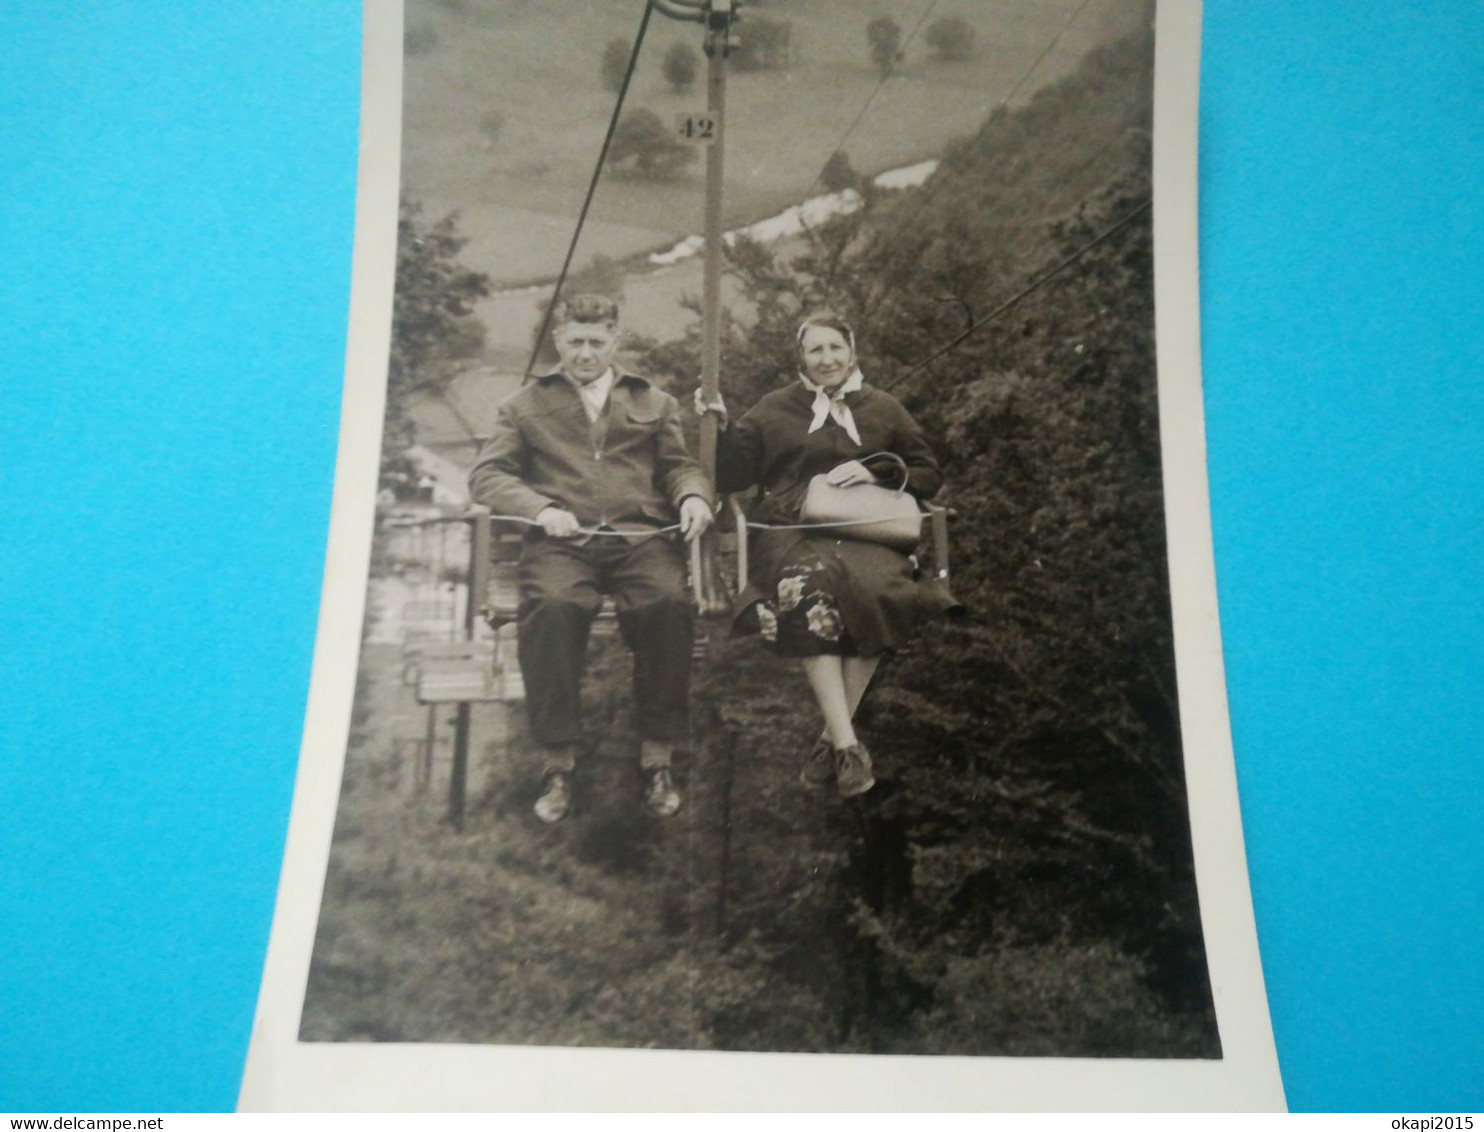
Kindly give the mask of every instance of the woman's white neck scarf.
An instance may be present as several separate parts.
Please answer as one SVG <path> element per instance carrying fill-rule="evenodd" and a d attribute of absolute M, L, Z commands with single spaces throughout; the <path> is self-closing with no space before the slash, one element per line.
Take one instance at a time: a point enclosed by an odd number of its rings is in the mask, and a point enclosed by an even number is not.
<path fill-rule="evenodd" d="M 858 391 L 863 387 L 864 377 L 857 366 L 843 383 L 832 391 L 814 383 L 800 373 L 800 379 L 806 389 L 814 394 L 813 418 L 807 432 L 811 434 L 821 429 L 827 419 L 831 419 L 842 428 L 857 446 L 863 444 L 850 409 L 843 399 L 845 394 Z"/>

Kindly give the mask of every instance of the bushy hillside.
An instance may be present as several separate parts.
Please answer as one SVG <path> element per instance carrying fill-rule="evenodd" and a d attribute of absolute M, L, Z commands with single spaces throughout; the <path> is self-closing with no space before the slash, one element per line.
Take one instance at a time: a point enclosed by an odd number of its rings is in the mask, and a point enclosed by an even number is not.
<path fill-rule="evenodd" d="M 893 991 L 876 989 L 876 1009 L 895 994 L 901 1016 L 966 1034 L 958 997 L 978 980 L 1005 978 L 1005 947 L 1113 948 L 1183 1018 L 1210 1017 L 1190 855 L 1169 613 L 1156 386 L 1149 167 L 1151 43 L 1140 36 L 1092 53 L 1074 78 L 1041 91 L 1023 111 L 995 114 L 974 136 L 954 146 L 941 172 L 921 191 L 890 195 L 816 232 L 808 253 L 786 262 L 759 245 L 738 249 L 733 261 L 758 322 L 732 328 L 725 379 L 733 406 L 740 408 L 780 381 L 799 311 L 826 304 L 856 317 L 867 376 L 899 394 L 935 438 L 949 478 L 945 501 L 954 507 L 954 589 L 972 612 L 893 660 L 867 705 L 867 728 L 895 772 L 874 799 L 846 875 L 859 931 Z M 652 360 L 681 377 L 695 372 L 692 341 L 657 347 Z M 928 366 L 919 363 L 1006 302 L 1005 311 Z"/>

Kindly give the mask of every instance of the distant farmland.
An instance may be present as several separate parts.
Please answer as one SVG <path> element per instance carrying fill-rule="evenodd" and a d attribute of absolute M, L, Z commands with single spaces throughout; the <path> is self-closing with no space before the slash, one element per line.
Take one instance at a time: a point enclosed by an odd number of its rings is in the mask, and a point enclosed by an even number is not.
<path fill-rule="evenodd" d="M 461 231 L 471 239 L 462 259 L 500 284 L 551 277 L 559 266 L 615 96 L 600 81 L 599 62 L 607 42 L 633 39 L 642 0 L 408 0 L 403 133 L 403 187 L 435 216 L 458 210 Z M 726 224 L 730 227 L 770 214 L 800 199 L 879 83 L 866 55 L 865 23 L 889 13 L 908 35 L 925 9 L 925 0 L 774 0 L 745 8 L 745 16 L 792 21 L 792 65 L 785 70 L 732 73 L 729 89 Z M 1008 95 L 1070 19 L 1072 25 L 1015 96 L 1018 104 L 1046 82 L 1067 73 L 1092 45 L 1129 30 L 1127 7 L 1108 0 L 1050 2 L 1010 15 L 986 0 L 939 0 L 929 19 L 961 14 L 975 29 L 975 54 L 961 63 L 935 62 L 919 34 L 896 73 L 883 84 L 843 147 L 858 170 L 870 173 L 938 154 L 948 139 L 975 131 L 990 108 Z M 578 265 L 596 253 L 618 256 L 662 246 L 700 228 L 700 163 L 669 184 L 604 177 L 578 253 Z M 697 28 L 654 16 L 629 97 L 630 108 L 647 107 L 669 122 L 677 112 L 704 108 L 703 85 L 675 94 L 660 74 L 663 54 L 674 42 L 699 42 Z"/>

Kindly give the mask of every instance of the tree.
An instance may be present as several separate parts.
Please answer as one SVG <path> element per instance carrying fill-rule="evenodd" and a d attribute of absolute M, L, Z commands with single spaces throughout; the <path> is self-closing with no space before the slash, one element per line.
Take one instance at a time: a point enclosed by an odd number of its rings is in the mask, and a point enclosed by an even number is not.
<path fill-rule="evenodd" d="M 934 51 L 938 59 L 944 61 L 963 61 L 972 55 L 974 43 L 974 29 L 962 16 L 953 15 L 939 18 L 928 26 L 925 36 L 926 42 Z"/>
<path fill-rule="evenodd" d="M 663 66 L 664 77 L 674 90 L 678 92 L 692 85 L 698 73 L 699 65 L 697 53 L 690 45 L 684 42 L 675 42 L 664 55 Z"/>
<path fill-rule="evenodd" d="M 614 133 L 607 160 L 616 168 L 625 169 L 638 177 L 657 180 L 670 180 L 697 157 L 695 148 L 682 142 L 667 129 L 655 113 L 647 109 L 638 109 L 624 116 Z"/>
<path fill-rule="evenodd" d="M 829 158 L 820 174 L 820 182 L 828 192 L 840 192 L 847 189 L 860 189 L 861 177 L 852 165 L 847 154 L 837 149 Z"/>
<path fill-rule="evenodd" d="M 603 85 L 606 89 L 617 92 L 621 87 L 626 73 L 631 52 L 629 43 L 621 39 L 613 39 L 607 45 L 602 56 L 601 71 Z"/>
<path fill-rule="evenodd" d="M 791 39 L 792 25 L 790 21 L 749 15 L 739 35 L 739 45 L 733 50 L 731 61 L 740 70 L 782 69 L 789 66 L 791 59 Z"/>
<path fill-rule="evenodd" d="M 503 132 L 506 120 L 504 114 L 499 109 L 491 109 L 482 116 L 479 122 L 479 131 L 483 137 L 482 148 L 487 151 L 492 150 L 498 142 Z"/>
<path fill-rule="evenodd" d="M 866 29 L 869 53 L 872 62 L 885 76 L 901 59 L 901 26 L 891 17 L 884 16 L 871 20 Z"/>
<path fill-rule="evenodd" d="M 490 284 L 487 275 L 465 269 L 457 258 L 468 239 L 456 233 L 456 215 L 449 215 L 430 225 L 423 220 L 421 205 L 403 196 L 399 204 L 396 283 L 394 292 L 387 403 L 381 464 L 383 482 L 389 485 L 408 470 L 404 451 L 414 440 L 409 406 L 416 396 L 441 392 L 456 373 L 457 363 L 476 355 L 483 346 L 484 325 L 472 315 L 474 301 L 489 294 Z"/>

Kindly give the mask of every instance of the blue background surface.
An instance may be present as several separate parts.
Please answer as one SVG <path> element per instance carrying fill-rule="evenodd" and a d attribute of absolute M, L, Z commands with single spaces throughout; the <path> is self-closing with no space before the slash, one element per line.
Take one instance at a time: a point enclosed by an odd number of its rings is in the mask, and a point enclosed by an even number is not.
<path fill-rule="evenodd" d="M 0 724 L 0 1110 L 227 1110 L 235 1101 L 272 908 L 308 680 L 332 480 L 352 236 L 358 99 L 358 5 L 347 0 L 209 6 L 122 0 L 81 6 L 9 4 L 0 11 L 0 314 L 0 659 L 6 674 Z M 1325 4 L 1206 0 L 1201 163 L 1205 373 L 1217 562 L 1238 768 L 1261 943 L 1285 1085 L 1294 1109 L 1484 1109 L 1484 925 L 1480 801 L 1484 794 L 1484 605 L 1478 592 L 1484 547 L 1484 296 L 1477 258 L 1484 239 L 1484 23 L 1475 0 Z"/>

